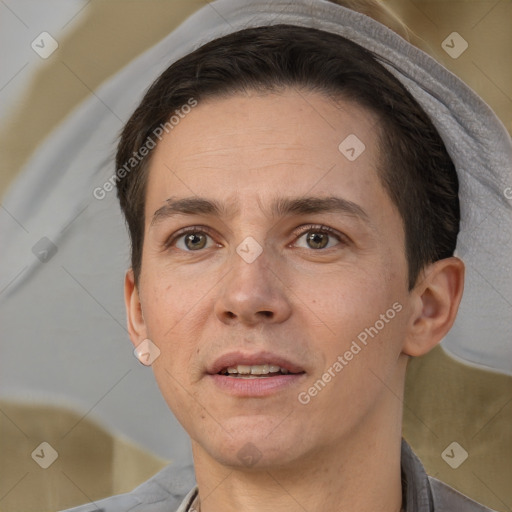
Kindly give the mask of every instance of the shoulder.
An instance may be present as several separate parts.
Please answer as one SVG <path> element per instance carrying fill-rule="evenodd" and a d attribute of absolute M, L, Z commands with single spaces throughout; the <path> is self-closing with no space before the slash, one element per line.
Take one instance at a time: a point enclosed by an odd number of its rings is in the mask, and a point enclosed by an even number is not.
<path fill-rule="evenodd" d="M 473 500 L 441 481 L 428 475 L 434 503 L 434 510 L 437 512 L 497 512 Z"/>
<path fill-rule="evenodd" d="M 178 509 L 183 500 L 192 492 L 196 485 L 193 465 L 180 466 L 168 465 L 148 480 L 140 485 L 131 492 L 88 503 L 62 512 L 172 512 Z"/>

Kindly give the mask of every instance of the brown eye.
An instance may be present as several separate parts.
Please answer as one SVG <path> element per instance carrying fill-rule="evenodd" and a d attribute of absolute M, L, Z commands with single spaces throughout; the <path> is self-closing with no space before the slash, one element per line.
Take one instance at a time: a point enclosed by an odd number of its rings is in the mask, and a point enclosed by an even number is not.
<path fill-rule="evenodd" d="M 203 249 L 207 247 L 208 241 L 211 237 L 208 233 L 205 228 L 189 227 L 181 230 L 174 234 L 165 244 L 165 248 L 169 249 L 174 246 L 178 249 L 187 252 L 195 252 Z"/>
<path fill-rule="evenodd" d="M 328 243 L 329 239 L 329 235 L 325 233 L 312 232 L 308 233 L 306 239 L 308 244 L 311 248 L 320 249 L 325 248 Z"/>
<path fill-rule="evenodd" d="M 207 242 L 205 233 L 189 233 L 184 236 L 184 243 L 187 248 L 191 250 L 195 250 L 204 248 Z"/>
<path fill-rule="evenodd" d="M 336 245 L 335 243 L 328 247 L 327 246 L 332 239 L 336 239 L 342 245 L 346 245 L 347 241 L 344 236 L 333 229 L 326 226 L 319 225 L 319 226 L 310 225 L 302 229 L 302 231 L 297 234 L 299 240 L 305 236 L 306 246 L 303 245 L 298 247 L 317 250 L 328 249 Z"/>

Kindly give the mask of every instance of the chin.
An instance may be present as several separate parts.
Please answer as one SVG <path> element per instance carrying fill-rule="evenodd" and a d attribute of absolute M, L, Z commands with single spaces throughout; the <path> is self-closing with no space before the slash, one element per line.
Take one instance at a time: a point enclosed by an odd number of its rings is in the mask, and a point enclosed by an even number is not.
<path fill-rule="evenodd" d="M 226 428 L 215 441 L 211 436 L 198 442 L 216 461 L 223 465 L 238 469 L 244 469 L 265 470 L 289 465 L 301 457 L 300 450 L 304 448 L 303 429 L 297 424 L 294 429 L 281 418 L 270 422 L 268 417 L 251 418 L 247 416 L 224 424 Z"/>
<path fill-rule="evenodd" d="M 224 466 L 239 470 L 249 470 L 258 471 L 282 468 L 294 464 L 299 455 L 295 456 L 290 450 L 284 450 L 283 447 L 271 446 L 262 446 L 248 440 L 245 443 L 237 444 L 231 452 L 220 450 L 212 454 L 215 459 Z"/>

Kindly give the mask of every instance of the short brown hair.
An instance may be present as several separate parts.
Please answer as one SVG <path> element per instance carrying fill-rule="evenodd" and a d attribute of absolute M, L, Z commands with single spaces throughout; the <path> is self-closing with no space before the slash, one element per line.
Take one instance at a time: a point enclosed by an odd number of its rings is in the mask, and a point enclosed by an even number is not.
<path fill-rule="evenodd" d="M 413 288 L 420 272 L 427 264 L 454 255 L 460 220 L 457 173 L 443 142 L 427 114 L 405 88 L 377 59 L 371 52 L 341 36 L 316 29 L 289 25 L 274 25 L 241 30 L 209 42 L 172 64 L 152 85 L 122 131 L 116 157 L 116 169 L 120 168 L 137 152 L 158 126 L 165 124 L 173 113 L 192 98 L 199 102 L 207 98 L 224 97 L 250 90 L 276 92 L 288 87 L 296 87 L 325 94 L 334 100 L 338 98 L 353 102 L 377 114 L 379 121 L 379 147 L 382 160 L 378 173 L 382 184 L 401 215 L 404 227 L 409 289 Z M 131 260 L 136 284 L 140 274 L 144 233 L 144 211 L 148 166 L 152 151 L 122 179 L 117 180 L 117 191 L 121 207 L 126 219 L 131 239 Z"/>

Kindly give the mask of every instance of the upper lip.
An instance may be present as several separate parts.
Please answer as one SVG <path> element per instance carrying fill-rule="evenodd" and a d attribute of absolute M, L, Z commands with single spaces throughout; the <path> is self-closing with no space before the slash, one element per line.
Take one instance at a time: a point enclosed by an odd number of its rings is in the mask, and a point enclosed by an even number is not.
<path fill-rule="evenodd" d="M 266 351 L 262 351 L 250 354 L 239 351 L 227 353 L 216 359 L 212 364 L 207 367 L 207 373 L 212 375 L 220 372 L 221 370 L 239 365 L 254 365 L 273 364 L 287 370 L 291 373 L 299 373 L 304 372 L 304 369 L 297 364 L 282 356 Z"/>

